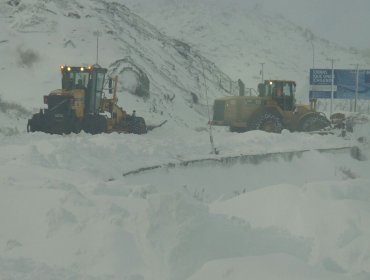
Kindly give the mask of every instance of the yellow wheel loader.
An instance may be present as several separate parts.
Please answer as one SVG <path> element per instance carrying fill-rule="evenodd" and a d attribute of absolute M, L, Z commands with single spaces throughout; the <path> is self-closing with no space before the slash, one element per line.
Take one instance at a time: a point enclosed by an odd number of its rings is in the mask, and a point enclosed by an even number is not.
<path fill-rule="evenodd" d="M 263 130 L 269 132 L 281 133 L 282 129 L 287 129 L 291 131 L 303 131 L 308 132 L 317 131 L 331 126 L 330 122 L 323 113 L 317 112 L 314 100 L 310 105 L 297 105 L 295 102 L 295 92 L 296 84 L 294 81 L 280 80 L 267 80 L 258 85 L 258 96 L 231 96 L 215 99 L 213 107 L 213 117 L 212 124 L 217 125 L 225 125 L 229 126 L 231 131 L 240 132 L 251 130 Z"/>
<path fill-rule="evenodd" d="M 28 120 L 27 131 L 32 132 L 39 131 L 54 134 L 60 134 L 79 133 L 81 130 L 93 134 L 115 132 L 120 132 L 140 134 L 146 134 L 147 128 L 144 119 L 135 115 L 135 111 L 130 115 L 119 106 L 117 104 L 118 99 L 116 94 L 117 88 L 117 76 L 113 79 L 109 78 L 106 80 L 107 69 L 103 68 L 96 64 L 92 66 L 61 66 L 62 82 L 62 88 L 53 91 L 44 97 L 44 102 L 47 106 L 47 109 L 42 109 Z M 109 93 L 113 95 L 109 98 L 104 95 L 104 87 L 109 84 Z"/>

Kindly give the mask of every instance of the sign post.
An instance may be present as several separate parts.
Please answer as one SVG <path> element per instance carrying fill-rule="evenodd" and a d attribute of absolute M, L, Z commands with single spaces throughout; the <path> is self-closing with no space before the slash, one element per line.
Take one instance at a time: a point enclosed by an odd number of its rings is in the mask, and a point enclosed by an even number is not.
<path fill-rule="evenodd" d="M 357 110 L 358 94 L 358 90 L 359 76 L 359 66 L 357 63 L 356 68 L 356 83 L 355 98 L 354 111 L 356 114 Z"/>
<path fill-rule="evenodd" d="M 259 63 L 261 64 L 261 68 L 260 72 L 261 76 L 261 83 L 264 83 L 264 64 L 266 63 Z"/>
<path fill-rule="evenodd" d="M 332 115 L 333 111 L 333 106 L 334 90 L 334 63 L 335 59 L 332 58 L 328 60 L 332 61 L 331 62 L 331 91 L 330 109 L 330 116 Z"/>
<path fill-rule="evenodd" d="M 331 94 L 330 109 L 330 116 L 332 115 L 333 109 L 333 101 L 334 89 L 333 85 L 334 87 L 334 75 L 333 60 L 332 61 L 332 69 L 331 73 L 332 77 L 331 82 Z"/>

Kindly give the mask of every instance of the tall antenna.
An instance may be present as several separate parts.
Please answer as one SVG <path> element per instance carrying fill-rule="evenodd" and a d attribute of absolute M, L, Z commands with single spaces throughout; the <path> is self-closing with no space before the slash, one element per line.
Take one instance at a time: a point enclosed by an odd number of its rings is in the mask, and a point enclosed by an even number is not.
<path fill-rule="evenodd" d="M 260 62 L 261 68 L 260 73 L 261 77 L 261 81 L 263 84 L 264 80 L 264 64 L 265 64 L 263 61 L 261 64 Z"/>
<path fill-rule="evenodd" d="M 99 35 L 101 35 L 101 31 L 100 33 L 98 30 L 93 33 L 96 37 L 96 64 L 98 64 L 99 54 Z"/>
<path fill-rule="evenodd" d="M 355 92 L 354 109 L 355 114 L 357 112 L 358 98 L 358 93 L 359 85 L 358 87 L 359 81 L 359 70 L 360 64 L 350 64 L 356 66 L 356 77 Z"/>
<path fill-rule="evenodd" d="M 331 61 L 331 96 L 330 100 L 331 98 L 330 105 L 330 117 L 333 113 L 333 102 L 334 96 L 333 98 L 334 94 L 334 78 L 335 80 L 334 73 L 334 62 L 339 60 L 337 59 L 331 58 L 326 60 Z"/>

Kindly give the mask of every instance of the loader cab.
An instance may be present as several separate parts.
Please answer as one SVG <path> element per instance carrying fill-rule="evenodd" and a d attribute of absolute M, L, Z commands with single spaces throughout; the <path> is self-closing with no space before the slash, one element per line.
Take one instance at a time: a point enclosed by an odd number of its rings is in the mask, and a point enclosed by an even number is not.
<path fill-rule="evenodd" d="M 68 91 L 76 89 L 80 89 L 84 90 L 85 94 L 84 98 L 85 108 L 85 114 L 98 114 L 102 97 L 103 92 L 103 88 L 105 80 L 105 76 L 108 70 L 97 65 L 92 66 L 84 67 L 61 66 L 62 78 L 62 89 Z"/>
<path fill-rule="evenodd" d="M 258 91 L 260 97 L 266 97 L 271 98 L 276 101 L 280 108 L 285 111 L 292 111 L 295 107 L 295 98 L 296 84 L 294 81 L 276 80 L 266 80 L 265 82 L 258 85 Z"/>

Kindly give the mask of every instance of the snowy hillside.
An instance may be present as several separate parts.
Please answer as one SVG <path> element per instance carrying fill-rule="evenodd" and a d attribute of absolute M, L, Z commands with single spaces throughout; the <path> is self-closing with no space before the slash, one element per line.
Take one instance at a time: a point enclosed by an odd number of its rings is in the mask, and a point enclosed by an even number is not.
<path fill-rule="evenodd" d="M 370 122 L 356 126 L 354 131 L 343 138 L 335 135 L 311 135 L 283 130 L 280 135 L 257 131 L 231 134 L 226 127 L 213 127 L 214 145 L 219 154 L 214 154 L 209 139 L 206 92 L 210 100 L 235 90 L 235 80 L 240 77 L 254 88 L 259 78 L 259 62 L 265 62 L 266 78 L 284 78 L 297 80 L 303 93 L 312 51 L 306 40 L 311 35 L 281 18 L 265 18 L 257 6 L 247 12 L 235 5 L 223 5 L 228 1 L 214 0 L 215 6 L 204 6 L 196 1 L 120 1 L 121 4 L 104 0 L 7 0 L 0 3 L 0 60 L 0 228 L 0 279 L 19 280 L 79 279 L 90 280 L 162 280 L 329 279 L 363 280 L 370 279 L 370 174 Z M 96 31 L 100 31 L 98 63 L 108 67 L 111 75 L 119 75 L 119 96 L 122 106 L 129 112 L 134 109 L 151 125 L 167 119 L 169 123 L 144 135 L 122 134 L 90 134 L 51 135 L 25 132 L 28 117 L 42 105 L 42 97 L 60 86 L 59 64 L 96 63 Z M 327 42 L 314 38 L 315 45 L 322 60 L 335 54 L 350 62 L 357 56 Z M 148 81 L 150 90 L 141 96 L 135 94 L 139 81 Z M 122 3 L 128 5 L 141 16 L 132 13 Z M 292 44 L 285 43 L 290 37 Z"/>
<path fill-rule="evenodd" d="M 60 78 L 59 65 L 64 64 L 71 65 L 92 64 L 96 63 L 96 32 L 100 33 L 98 63 L 109 68 L 112 75 L 119 75 L 119 103 L 129 112 L 134 109 L 147 119 L 163 120 L 168 119 L 187 126 L 202 125 L 207 122 L 206 93 L 209 93 L 210 101 L 216 96 L 228 94 L 223 88 L 231 89 L 233 82 L 210 61 L 202 57 L 200 53 L 183 42 L 169 38 L 161 33 L 153 26 L 129 11 L 125 6 L 110 1 L 50 1 L 35 0 L 31 1 L 12 1 L 0 4 L 1 25 L 4 29 L 0 43 L 2 65 L 1 69 L 2 83 L 1 96 L 6 100 L 19 103 L 29 109 L 36 109 L 41 106 L 42 96 L 53 90 L 60 87 Z M 150 81 L 146 96 L 135 96 L 131 79 L 124 79 L 134 73 L 137 85 L 141 77 Z M 204 87 L 205 76 L 208 92 Z"/>
<path fill-rule="evenodd" d="M 143 16 L 165 33 L 181 40 L 185 40 L 198 49 L 235 80 L 240 78 L 245 82 L 246 87 L 255 88 L 261 79 L 261 63 L 264 63 L 264 79 L 284 79 L 297 81 L 298 100 L 307 103 L 308 99 L 308 81 L 309 69 L 313 67 L 313 63 L 316 68 L 331 68 L 329 58 L 338 59 L 334 67 L 343 69 L 353 68 L 353 64 L 359 63 L 365 65 L 370 63 L 370 56 L 360 53 L 354 49 L 346 49 L 318 37 L 309 30 L 290 22 L 284 14 L 275 14 L 252 1 L 191 0 L 185 1 L 157 0 L 150 1 L 144 0 L 123 0 L 123 2 L 135 12 Z"/>

